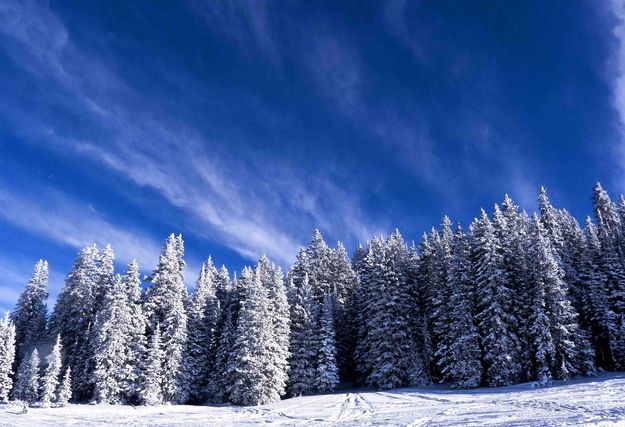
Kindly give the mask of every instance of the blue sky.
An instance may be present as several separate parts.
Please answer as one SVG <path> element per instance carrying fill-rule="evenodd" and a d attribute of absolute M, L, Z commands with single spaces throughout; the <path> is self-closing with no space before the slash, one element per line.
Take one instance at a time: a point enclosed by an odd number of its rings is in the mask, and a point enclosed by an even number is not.
<path fill-rule="evenodd" d="M 590 212 L 590 190 L 597 179 L 615 196 L 625 188 L 625 6 L 619 1 L 535 1 L 343 2 L 258 1 L 99 2 L 3 0 L 0 4 L 0 309 L 11 308 L 38 258 L 48 259 L 51 270 L 50 290 L 54 298 L 80 246 L 111 242 L 121 267 L 135 256 L 146 272 L 154 268 L 162 242 L 170 232 L 183 233 L 187 248 L 187 282 L 193 283 L 201 261 L 211 254 L 216 263 L 237 270 L 264 254 L 286 268 L 317 226 L 331 243 L 342 240 L 350 251 L 362 240 L 399 227 L 407 240 L 417 240 L 446 213 L 466 225 L 482 206 L 489 210 L 507 193 L 526 210 L 534 209 L 538 186 L 545 184 L 555 205 L 566 207 L 580 219 Z"/>

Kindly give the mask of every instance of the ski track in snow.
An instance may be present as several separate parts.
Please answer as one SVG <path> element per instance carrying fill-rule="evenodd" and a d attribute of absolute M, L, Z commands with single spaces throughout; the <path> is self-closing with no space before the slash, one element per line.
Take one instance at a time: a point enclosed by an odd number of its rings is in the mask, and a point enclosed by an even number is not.
<path fill-rule="evenodd" d="M 94 426 L 107 425 L 136 426 L 250 426 L 257 425 L 294 426 L 412 426 L 547 426 L 570 425 L 625 425 L 625 373 L 601 374 L 595 379 L 580 379 L 543 388 L 532 388 L 531 383 L 493 389 L 455 390 L 439 385 L 383 391 L 349 389 L 344 392 L 294 398 L 259 407 L 239 407 L 228 405 L 202 406 L 175 406 L 141 407 L 96 405 L 71 405 L 65 408 L 30 408 L 27 414 L 20 414 L 21 406 L 0 403 L 0 426 Z"/>

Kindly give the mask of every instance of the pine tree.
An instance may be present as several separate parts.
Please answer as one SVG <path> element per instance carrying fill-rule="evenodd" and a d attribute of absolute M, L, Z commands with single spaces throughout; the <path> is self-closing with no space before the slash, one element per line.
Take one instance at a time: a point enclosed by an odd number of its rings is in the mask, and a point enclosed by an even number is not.
<path fill-rule="evenodd" d="M 228 399 L 228 390 L 232 382 L 232 373 L 228 371 L 230 364 L 230 358 L 234 345 L 236 334 L 236 327 L 239 314 L 239 305 L 241 298 L 239 283 L 235 274 L 231 286 L 226 287 L 227 290 L 224 299 L 224 303 L 217 335 L 218 341 L 217 349 L 215 354 L 214 373 L 209 383 L 209 395 L 211 400 L 218 402 L 226 402 Z"/>
<path fill-rule="evenodd" d="M 12 378 L 13 372 L 13 368 L 15 357 L 15 341 L 16 337 L 15 326 L 10 317 L 9 312 L 6 312 L 0 323 L 0 401 L 7 401 L 11 390 L 13 386 L 13 382 Z"/>
<path fill-rule="evenodd" d="M 407 249 L 399 231 L 395 231 L 385 243 L 382 239 L 374 239 L 371 243 L 365 260 L 361 282 L 362 300 L 359 335 L 361 339 L 356 350 L 358 368 L 368 384 L 383 389 L 397 388 L 406 385 L 418 385 L 428 380 L 424 370 L 424 363 L 413 334 L 409 332 L 411 308 L 414 304 L 405 279 L 405 264 L 407 257 Z"/>
<path fill-rule="evenodd" d="M 98 312 L 92 333 L 91 342 L 92 359 L 94 367 L 93 374 L 93 381 L 95 385 L 94 397 L 97 402 L 103 403 L 118 404 L 124 402 L 126 398 L 124 391 L 130 372 L 129 366 L 134 362 L 131 350 L 131 327 L 132 321 L 126 291 L 122 285 L 121 277 L 117 275 L 111 288 L 102 290 L 103 294 L 100 311 Z"/>
<path fill-rule="evenodd" d="M 216 338 L 215 334 L 219 315 L 219 302 L 217 296 L 217 279 L 218 273 L 212 262 L 211 257 L 202 266 L 196 285 L 196 289 L 188 304 L 188 338 L 185 364 L 190 381 L 190 397 L 193 402 L 200 402 L 206 400 L 207 396 L 209 379 L 213 372 L 213 365 L 216 348 Z"/>
<path fill-rule="evenodd" d="M 37 349 L 35 348 L 29 357 L 23 359 L 18 370 L 17 379 L 13 392 L 13 398 L 19 400 L 26 402 L 28 405 L 32 405 L 39 400 L 40 376 L 40 360 Z"/>
<path fill-rule="evenodd" d="M 246 267 L 241 274 L 239 283 L 241 287 L 241 299 L 236 331 L 236 337 L 228 364 L 228 372 L 231 377 L 228 392 L 230 400 L 235 404 L 244 405 L 257 405 L 269 403 L 278 400 L 280 396 L 273 384 L 272 367 L 267 368 L 272 359 L 274 339 L 271 329 L 271 319 L 268 295 L 268 290 L 262 283 L 260 274 L 255 274 L 250 268 Z"/>
<path fill-rule="evenodd" d="M 451 292 L 448 281 L 449 269 L 450 268 L 452 239 L 451 222 L 446 215 L 441 222 L 441 229 L 440 233 L 434 231 L 430 240 L 434 253 L 435 260 L 432 264 L 432 269 L 428 284 L 431 288 L 430 293 L 431 297 L 430 302 L 432 306 L 432 332 L 435 337 L 435 341 L 437 344 L 437 350 L 434 356 L 438 358 L 447 351 L 448 345 L 446 341 L 449 337 L 447 331 L 450 320 L 449 316 L 450 310 L 449 304 L 451 296 Z"/>
<path fill-rule="evenodd" d="M 187 340 L 187 316 L 184 305 L 187 295 L 183 274 L 184 261 L 182 259 L 183 248 L 180 236 L 176 237 L 172 234 L 168 239 L 161 253 L 158 266 L 154 272 L 152 280 L 152 285 L 147 291 L 144 307 L 151 334 L 155 331 L 156 324 L 160 324 L 162 344 L 165 354 L 163 361 L 163 398 L 165 402 L 182 403 L 188 399 L 188 379 L 185 374 L 186 370 L 183 365 L 183 357 Z"/>
<path fill-rule="evenodd" d="M 613 313 L 609 305 L 608 299 L 607 278 L 603 266 L 603 254 L 596 227 L 588 216 L 586 220 L 585 233 L 586 238 L 580 275 L 581 279 L 585 284 L 587 295 L 587 307 L 585 311 L 589 313 L 590 329 L 596 355 L 595 359 L 598 366 L 610 369 L 613 368 L 613 361 L 612 350 L 615 344 L 613 340 L 616 330 Z"/>
<path fill-rule="evenodd" d="M 267 257 L 263 255 L 256 265 L 255 276 L 260 278 L 263 287 L 267 290 L 270 330 L 272 339 L 270 343 L 270 360 L 268 365 L 271 369 L 268 373 L 273 388 L 272 393 L 280 397 L 285 393 L 286 385 L 288 378 L 289 343 L 290 329 L 289 305 L 281 269 L 270 262 Z"/>
<path fill-rule="evenodd" d="M 339 381 L 336 359 L 336 344 L 333 314 L 332 297 L 326 293 L 320 315 L 318 336 L 319 346 L 316 358 L 317 365 L 316 368 L 315 385 L 316 391 L 323 393 L 334 390 Z"/>
<path fill-rule="evenodd" d="M 333 320 L 336 330 L 336 334 L 337 364 L 342 377 L 347 378 L 352 374 L 353 370 L 352 355 L 356 344 L 355 325 L 353 321 L 350 304 L 353 302 L 357 279 L 356 273 L 354 272 L 346 250 L 342 243 L 338 242 L 336 248 L 331 251 L 330 258 L 330 275 L 333 286 L 333 310 L 334 308 Z"/>
<path fill-rule="evenodd" d="M 62 345 L 60 335 L 57 335 L 56 342 L 50 354 L 46 358 L 46 362 L 47 364 L 44 375 L 42 379 L 42 392 L 41 403 L 42 407 L 49 407 L 56 396 L 56 391 L 59 383 L 62 364 L 61 357 Z"/>
<path fill-rule="evenodd" d="M 483 209 L 480 218 L 472 224 L 471 229 L 473 245 L 473 257 L 477 296 L 479 303 L 477 309 L 477 317 L 481 334 L 485 372 L 485 380 L 489 386 L 497 386 L 513 384 L 519 380 L 522 368 L 519 360 L 518 347 L 518 338 L 514 331 L 514 318 L 511 314 L 510 305 L 512 298 L 507 277 L 503 268 L 503 262 L 500 245 L 493 224 Z"/>
<path fill-rule="evenodd" d="M 48 290 L 48 262 L 40 259 L 35 265 L 32 276 L 25 289 L 19 298 L 15 310 L 12 314 L 13 323 L 15 324 L 16 344 L 16 363 L 20 362 L 24 355 L 30 354 L 33 348 L 39 344 L 44 339 L 46 328 L 46 321 Z"/>
<path fill-rule="evenodd" d="M 69 365 L 64 372 L 63 378 L 59 387 L 56 399 L 56 406 L 61 407 L 67 406 L 68 403 L 72 396 L 71 377 L 71 370 Z"/>
<path fill-rule="evenodd" d="M 480 346 L 478 330 L 474 320 L 473 293 L 473 285 L 471 281 L 471 269 L 470 246 L 466 235 L 458 225 L 451 247 L 451 257 L 448 274 L 449 292 L 450 296 L 447 331 L 443 343 L 439 348 L 439 363 L 442 373 L 446 379 L 452 382 L 454 386 L 461 388 L 473 388 L 480 385 L 482 373 Z"/>
<path fill-rule="evenodd" d="M 158 323 L 150 339 L 149 345 L 147 349 L 145 363 L 145 373 L 143 387 L 140 393 L 141 402 L 147 405 L 160 405 L 163 401 L 162 385 L 163 369 L 163 360 L 165 356 L 162 346 L 161 339 L 160 326 Z"/>
<path fill-rule="evenodd" d="M 95 292 L 97 282 L 99 278 L 98 260 L 99 256 L 97 248 L 93 245 L 82 249 L 79 253 L 72 270 L 66 278 L 65 285 L 59 294 L 51 320 L 50 332 L 55 335 L 60 333 L 65 349 L 65 356 L 67 363 L 74 367 L 74 377 L 72 382 L 73 394 L 78 400 L 86 400 L 92 397 L 91 358 L 91 353 L 88 339 L 91 335 L 91 329 L 95 320 Z"/>
<path fill-rule="evenodd" d="M 315 314 L 316 304 L 313 298 L 307 274 L 301 286 L 297 287 L 291 286 L 291 331 L 290 342 L 291 354 L 289 362 L 289 395 L 296 396 L 311 394 L 315 391 L 316 363 L 317 349 L 315 335 L 316 329 Z"/>
<path fill-rule="evenodd" d="M 126 304 L 130 320 L 127 326 L 127 346 L 126 350 L 128 359 L 123 376 L 122 387 L 125 398 L 129 403 L 136 403 L 140 400 L 139 395 L 142 387 L 143 367 L 141 363 L 145 356 L 147 344 L 145 333 L 146 331 L 146 320 L 141 301 L 141 283 L 138 263 L 134 259 L 128 264 L 126 272 L 121 280 L 121 285 L 126 297 Z"/>

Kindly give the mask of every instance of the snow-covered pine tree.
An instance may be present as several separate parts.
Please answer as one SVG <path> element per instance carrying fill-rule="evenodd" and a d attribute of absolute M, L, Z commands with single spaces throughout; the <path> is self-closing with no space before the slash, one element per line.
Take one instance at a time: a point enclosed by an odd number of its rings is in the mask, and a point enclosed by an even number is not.
<path fill-rule="evenodd" d="M 289 343 L 290 329 L 289 305 L 281 269 L 270 262 L 267 257 L 263 255 L 256 265 L 255 276 L 260 278 L 261 283 L 267 291 L 270 328 L 272 339 L 270 343 L 270 358 L 267 373 L 273 389 L 271 393 L 279 398 L 285 393 L 288 376 Z"/>
<path fill-rule="evenodd" d="M 7 401 L 11 390 L 13 387 L 13 369 L 15 357 L 15 343 L 16 337 L 15 326 L 8 312 L 6 312 L 0 323 L 0 401 Z"/>
<path fill-rule="evenodd" d="M 595 348 L 595 361 L 598 367 L 612 369 L 614 365 L 612 351 L 614 344 L 613 339 L 616 329 L 613 313 L 610 308 L 608 300 L 607 278 L 603 266 L 603 255 L 597 229 L 591 219 L 587 216 L 585 227 L 585 243 L 582 266 L 580 276 L 586 287 L 588 305 L 585 311 L 589 313 L 591 337 Z"/>
<path fill-rule="evenodd" d="M 613 238 L 615 243 L 617 243 L 620 226 L 620 220 L 615 206 L 605 189 L 604 189 L 598 181 L 593 188 L 592 203 L 599 230 L 604 230 Z"/>
<path fill-rule="evenodd" d="M 509 288 L 512 296 L 511 307 L 512 314 L 515 320 L 513 326 L 519 341 L 519 354 L 521 366 L 521 373 L 520 380 L 526 381 L 532 378 L 533 372 L 530 336 L 528 332 L 528 305 L 529 293 L 527 279 L 528 272 L 526 257 L 531 222 L 525 210 L 519 213 L 518 208 L 509 196 L 505 194 L 501 212 L 496 206 L 493 220 L 498 237 L 501 243 L 501 251 L 504 270 L 509 284 Z"/>
<path fill-rule="evenodd" d="M 272 389 L 271 380 L 266 373 L 266 365 L 271 359 L 271 343 L 273 339 L 272 335 L 267 290 L 263 285 L 259 276 L 255 274 L 250 268 L 246 266 L 241 273 L 238 284 L 241 288 L 241 298 L 236 330 L 236 337 L 228 364 L 228 373 L 231 377 L 228 392 L 231 402 L 241 405 L 258 405 L 268 403 L 279 399 Z"/>
<path fill-rule="evenodd" d="M 188 338 L 185 359 L 185 366 L 189 380 L 190 400 L 194 402 L 201 402 L 207 399 L 207 389 L 210 378 L 213 374 L 213 365 L 216 348 L 216 338 L 215 333 L 219 316 L 219 302 L 217 296 L 217 278 L 218 272 L 214 266 L 211 257 L 203 263 L 196 284 L 196 289 L 189 301 L 187 309 L 188 317 Z"/>
<path fill-rule="evenodd" d="M 449 309 L 447 330 L 444 336 L 443 345 L 439 346 L 438 362 L 444 378 L 452 382 L 455 387 L 464 388 L 473 388 L 480 385 L 482 376 L 481 355 L 478 329 L 474 319 L 474 293 L 471 270 L 470 245 L 466 235 L 458 225 L 451 246 L 451 257 L 449 265 L 448 278 L 450 299 L 448 305 Z"/>
<path fill-rule="evenodd" d="M 621 319 L 625 316 L 625 269 L 619 251 L 617 238 L 606 226 L 598 228 L 598 236 L 601 248 L 602 259 L 601 266 L 607 280 L 606 284 L 609 310 L 613 320 L 613 329 L 610 329 L 612 348 L 612 355 L 615 368 L 622 369 L 625 365 L 625 340 L 623 336 L 625 333 Z M 601 222 L 600 213 L 599 216 L 599 222 Z"/>
<path fill-rule="evenodd" d="M 152 276 L 152 284 L 146 293 L 144 308 L 148 320 L 149 332 L 154 333 L 156 325 L 160 323 L 162 344 L 164 350 L 162 388 L 164 402 L 179 403 L 185 402 L 188 398 L 188 379 L 185 375 L 186 371 L 183 366 L 183 356 L 187 339 L 187 316 L 184 304 L 187 294 L 183 273 L 184 262 L 182 258 L 183 248 L 181 237 L 171 234 L 168 239 L 161 253 L 158 265 Z"/>
<path fill-rule="evenodd" d="M 88 339 L 95 317 L 95 294 L 96 284 L 99 277 L 98 262 L 98 251 L 95 245 L 80 250 L 72 270 L 66 278 L 65 285 L 59 294 L 51 320 L 50 332 L 55 335 L 60 333 L 62 342 L 64 343 L 65 357 L 68 364 L 74 367 L 73 394 L 78 400 L 90 399 L 92 394 L 92 385 L 90 371 L 90 352 Z"/>
<path fill-rule="evenodd" d="M 36 347 L 31 353 L 29 357 L 25 357 L 20 364 L 17 375 L 17 379 L 13 391 L 13 399 L 19 400 L 23 401 L 29 405 L 33 404 L 39 400 L 40 380 L 40 359 Z"/>
<path fill-rule="evenodd" d="M 62 364 L 61 356 L 62 346 L 60 334 L 57 337 L 55 344 L 50 354 L 46 358 L 46 363 L 47 365 L 42 380 L 41 403 L 42 408 L 49 407 L 56 398 L 56 391 L 59 383 Z"/>
<path fill-rule="evenodd" d="M 532 268 L 532 283 L 543 288 L 545 312 L 549 325 L 549 333 L 553 349 L 553 354 L 549 356 L 549 349 L 544 350 L 554 378 L 567 379 L 578 373 L 588 373 L 594 371 L 594 364 L 588 350 L 590 343 L 586 341 L 585 335 L 580 335 L 580 330 L 577 321 L 577 315 L 568 298 L 566 284 L 563 279 L 565 274 L 556 260 L 553 248 L 537 217 L 535 215 L 533 236 L 534 244 L 530 253 Z"/>
<path fill-rule="evenodd" d="M 101 303 L 101 309 L 97 314 L 90 341 L 92 354 L 93 366 L 94 399 L 100 403 L 118 404 L 126 401 L 125 388 L 131 370 L 130 366 L 134 362 L 131 350 L 131 330 L 132 320 L 126 292 L 123 286 L 121 277 L 117 274 L 111 288 L 102 289 L 103 294 Z"/>
<path fill-rule="evenodd" d="M 71 377 L 71 370 L 70 366 L 67 366 L 61 382 L 57 393 L 55 402 L 56 406 L 61 407 L 67 406 L 68 403 L 72 396 Z"/>
<path fill-rule="evenodd" d="M 108 243 L 104 248 L 99 258 L 99 267 L 98 276 L 94 291 L 94 301 L 95 299 L 94 313 L 97 313 L 102 307 L 105 296 L 114 286 L 116 281 L 114 269 L 115 255 L 111 246 Z"/>
<path fill-rule="evenodd" d="M 154 328 L 146 353 L 144 363 L 145 364 L 144 371 L 143 386 L 139 393 L 140 400 L 143 404 L 150 405 L 157 405 L 163 402 L 162 382 L 163 372 L 163 361 L 165 354 L 162 347 L 160 325 L 157 323 Z"/>
<path fill-rule="evenodd" d="M 352 356 L 355 346 L 355 325 L 353 321 L 353 316 L 350 305 L 353 301 L 357 278 L 356 274 L 353 270 L 346 250 L 342 243 L 338 242 L 336 248 L 331 251 L 330 258 L 330 264 L 331 270 L 330 274 L 333 285 L 333 305 L 334 311 L 333 320 L 336 330 L 337 366 L 342 377 L 347 378 L 352 374 L 353 370 Z"/>
<path fill-rule="evenodd" d="M 315 386 L 317 349 L 315 312 L 316 306 L 308 279 L 307 274 L 300 287 L 290 286 L 291 316 L 291 326 L 290 345 L 291 353 L 289 361 L 289 372 L 288 391 L 291 396 L 298 396 L 312 394 L 315 390 Z"/>
<path fill-rule="evenodd" d="M 545 276 L 547 273 L 552 279 L 555 272 L 547 270 L 554 268 L 552 264 L 547 265 L 546 252 L 546 241 L 547 237 L 541 234 L 542 224 L 535 219 L 532 228 L 527 253 L 527 259 L 530 266 L 527 279 L 530 284 L 527 303 L 529 303 L 528 318 L 529 322 L 528 337 L 531 345 L 533 366 L 533 378 L 543 385 L 550 384 L 553 378 L 552 368 L 556 362 L 556 351 L 551 332 L 551 322 L 547 312 L 546 301 L 547 288 L 550 284 Z"/>
<path fill-rule="evenodd" d="M 448 216 L 444 216 L 440 228 L 440 232 L 434 232 L 430 241 L 434 252 L 434 257 L 435 261 L 432 264 L 432 269 L 428 284 L 432 287 L 429 293 L 431 296 L 430 303 L 432 307 L 432 332 L 435 338 L 437 345 L 437 349 L 435 353 L 435 359 L 439 358 L 447 351 L 449 342 L 445 342 L 450 338 L 447 334 L 448 326 L 450 322 L 449 313 L 450 310 L 449 303 L 451 296 L 451 291 L 448 281 L 449 270 L 451 259 L 451 249 L 453 237 L 451 226 L 451 221 Z"/>
<path fill-rule="evenodd" d="M 221 311 L 221 318 L 217 334 L 217 346 L 214 364 L 214 373 L 210 379 L 209 384 L 209 398 L 214 401 L 219 402 L 223 402 L 227 401 L 229 388 L 232 383 L 232 372 L 228 371 L 230 364 L 230 358 L 233 349 L 236 336 L 236 327 L 238 316 L 241 294 L 238 280 L 235 273 L 231 286 L 225 286 L 226 291 L 223 304 Z"/>
<path fill-rule="evenodd" d="M 141 303 L 141 283 L 139 265 L 134 259 L 128 264 L 126 272 L 121 280 L 121 285 L 126 296 L 126 303 L 130 319 L 127 329 L 127 346 L 128 362 L 125 368 L 122 385 L 123 393 L 127 402 L 132 403 L 136 403 L 140 401 L 139 396 L 142 386 L 143 376 L 143 367 L 141 361 L 144 360 L 147 343 L 145 334 L 146 330 L 146 320 Z"/>
<path fill-rule="evenodd" d="M 357 348 L 356 354 L 359 371 L 363 374 L 368 384 L 384 389 L 396 388 L 405 385 L 418 385 L 427 381 L 423 361 L 413 334 L 409 330 L 411 309 L 414 303 L 405 281 L 405 264 L 407 257 L 407 249 L 398 229 L 385 242 L 381 239 L 374 239 L 369 246 L 361 279 L 362 304 L 360 321 L 362 330 L 359 334 L 362 338 Z"/>
<path fill-rule="evenodd" d="M 512 298 L 507 277 L 503 268 L 503 261 L 499 242 L 493 225 L 486 213 L 482 208 L 480 217 L 471 224 L 473 268 L 478 302 L 477 313 L 482 344 L 486 383 L 492 387 L 513 384 L 519 381 L 522 369 L 519 359 L 519 349 L 518 338 L 514 332 L 515 322 L 510 305 Z"/>
<path fill-rule="evenodd" d="M 31 278 L 24 291 L 20 296 L 15 309 L 11 316 L 15 325 L 16 343 L 16 364 L 19 364 L 24 355 L 29 355 L 33 349 L 44 339 L 46 328 L 47 300 L 48 296 L 48 263 L 44 260 L 39 260 L 35 265 Z"/>
<path fill-rule="evenodd" d="M 317 338 L 319 342 L 316 358 L 317 366 L 316 365 L 315 386 L 316 391 L 322 393 L 334 390 L 339 381 L 338 370 L 336 359 L 336 347 L 335 330 L 333 316 L 334 310 L 332 305 L 333 297 L 326 293 L 320 314 Z"/>

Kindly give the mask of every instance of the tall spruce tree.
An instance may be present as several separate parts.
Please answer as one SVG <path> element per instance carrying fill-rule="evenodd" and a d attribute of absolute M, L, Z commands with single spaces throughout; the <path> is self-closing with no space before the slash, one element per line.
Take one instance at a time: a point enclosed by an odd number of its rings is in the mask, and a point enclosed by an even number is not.
<path fill-rule="evenodd" d="M 450 299 L 448 305 L 449 309 L 447 331 L 439 347 L 438 362 L 444 378 L 452 382 L 454 386 L 461 388 L 473 388 L 480 385 L 482 376 L 481 355 L 478 329 L 474 319 L 473 295 L 474 291 L 471 279 L 471 260 L 470 245 L 467 237 L 459 225 L 455 232 L 451 248 L 451 256 L 448 274 L 449 291 Z"/>
<path fill-rule="evenodd" d="M 36 347 L 31 353 L 29 357 L 25 357 L 20 364 L 17 375 L 17 379 L 13 391 L 13 399 L 20 400 L 30 405 L 35 403 L 39 400 L 40 380 L 40 359 Z"/>
<path fill-rule="evenodd" d="M 187 310 L 188 314 L 188 337 L 185 366 L 190 380 L 190 399 L 194 402 L 200 402 L 208 399 L 208 385 L 210 377 L 214 374 L 213 364 L 216 347 L 216 338 L 215 334 L 219 315 L 219 302 L 217 296 L 217 279 L 218 273 L 210 257 L 202 266 L 196 285 L 196 289 L 189 302 Z"/>
<path fill-rule="evenodd" d="M 44 340 L 46 328 L 48 288 L 48 263 L 44 260 L 39 260 L 35 265 L 31 278 L 24 291 L 20 296 L 15 309 L 11 316 L 15 325 L 16 341 L 16 363 L 19 363 L 24 355 L 29 355 L 34 348 Z"/>
<path fill-rule="evenodd" d="M 317 352 L 316 339 L 316 304 L 313 298 L 312 291 L 306 274 L 300 287 L 290 286 L 291 318 L 290 347 L 291 351 L 289 362 L 290 369 L 289 374 L 288 388 L 290 396 L 298 396 L 312 394 L 315 390 Z"/>
<path fill-rule="evenodd" d="M 163 392 L 162 388 L 163 370 L 163 365 L 165 353 L 162 347 L 160 325 L 157 323 L 151 337 L 145 356 L 144 363 L 145 367 L 144 370 L 143 385 L 139 395 L 142 403 L 148 405 L 157 405 L 163 403 Z"/>
<path fill-rule="evenodd" d="M 316 358 L 316 366 L 315 387 L 317 392 L 328 392 L 334 390 L 339 381 L 338 370 L 336 359 L 336 343 L 334 321 L 334 311 L 332 303 L 333 299 L 330 294 L 326 294 L 320 313 L 317 337 L 319 343 Z"/>
<path fill-rule="evenodd" d="M 150 334 L 154 333 L 157 324 L 160 324 L 162 344 L 164 350 L 162 388 L 164 402 L 183 403 L 188 399 L 188 380 L 183 363 L 183 357 L 187 341 L 187 316 L 184 303 L 187 297 L 187 293 L 183 273 L 184 263 L 182 256 L 184 250 L 181 236 L 176 237 L 173 233 L 168 239 L 161 253 L 158 265 L 153 274 L 152 283 L 146 293 L 144 307 L 148 322 Z"/>
<path fill-rule="evenodd" d="M 50 332 L 55 335 L 59 333 L 64 344 L 66 362 L 74 368 L 74 377 L 72 383 L 74 397 L 80 400 L 90 399 L 92 395 L 91 360 L 91 354 L 89 342 L 90 333 L 95 319 L 95 292 L 100 275 L 98 266 L 99 252 L 94 244 L 85 248 L 80 251 L 77 257 L 72 270 L 68 275 L 57 300 L 51 320 Z"/>
<path fill-rule="evenodd" d="M 130 309 L 126 292 L 123 286 L 121 277 L 117 274 L 111 288 L 102 290 L 103 294 L 101 304 L 101 309 L 97 314 L 96 319 L 92 333 L 91 342 L 92 355 L 94 368 L 93 373 L 93 381 L 95 386 L 94 397 L 97 402 L 114 404 L 118 404 L 127 401 L 126 386 L 132 371 L 131 367 L 135 360 L 131 350 L 132 346 L 131 340 L 132 314 Z"/>
<path fill-rule="evenodd" d="M 496 233 L 495 228 L 483 209 L 480 218 L 472 223 L 471 230 L 473 246 L 472 251 L 474 276 L 476 283 L 477 298 L 479 302 L 477 309 L 477 319 L 479 324 L 485 371 L 485 381 L 490 387 L 513 384 L 518 381 L 521 375 L 522 368 L 519 358 L 519 350 L 518 338 L 514 330 L 515 322 L 510 305 L 512 298 L 507 277 L 504 269 L 500 243 Z"/>
<path fill-rule="evenodd" d="M 241 405 L 257 405 L 269 403 L 279 399 L 280 395 L 274 386 L 271 372 L 274 367 L 267 367 L 271 361 L 274 342 L 271 326 L 268 290 L 262 283 L 260 275 L 254 272 L 247 266 L 242 272 L 239 281 L 241 288 L 241 298 L 236 330 L 236 336 L 228 364 L 228 372 L 231 377 L 228 392 L 231 402 Z"/>
<path fill-rule="evenodd" d="M 125 351 L 128 358 L 128 362 L 125 368 L 122 384 L 123 392 L 126 401 L 130 403 L 138 403 L 140 400 L 139 395 L 143 386 L 143 378 L 144 374 L 143 367 L 141 362 L 144 358 L 147 345 L 146 334 L 146 319 L 141 302 L 142 298 L 140 272 L 138 263 L 133 259 L 128 265 L 125 273 L 121 280 L 121 286 L 126 298 L 126 305 L 130 321 L 124 328 L 127 338 Z"/>
<path fill-rule="evenodd" d="M 41 403 L 42 407 L 49 407 L 56 398 L 56 391 L 58 387 L 62 365 L 61 355 L 62 347 L 60 335 L 58 335 L 54 346 L 51 352 L 46 358 L 46 364 L 47 364 L 44 375 L 42 379 Z"/>
<path fill-rule="evenodd" d="M 15 357 L 15 345 L 16 337 L 15 326 L 10 317 L 9 312 L 6 312 L 0 323 L 0 401 L 7 401 L 11 390 L 13 387 L 13 368 Z"/>

